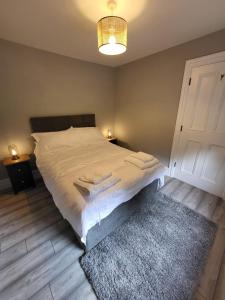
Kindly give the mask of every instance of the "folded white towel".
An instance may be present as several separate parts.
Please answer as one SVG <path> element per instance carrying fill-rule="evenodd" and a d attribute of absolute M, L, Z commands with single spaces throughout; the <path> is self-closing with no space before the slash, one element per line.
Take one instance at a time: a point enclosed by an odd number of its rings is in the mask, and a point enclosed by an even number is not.
<path fill-rule="evenodd" d="M 80 174 L 79 179 L 81 181 L 93 184 L 95 184 L 95 185 L 100 183 L 108 178 L 112 176 L 112 172 L 109 171 L 101 167 L 97 167 L 99 168 L 90 169 L 85 171 L 84 173 Z"/>
<path fill-rule="evenodd" d="M 143 170 L 148 168 L 152 168 L 153 167 L 159 163 L 159 160 L 155 158 L 152 160 L 145 163 L 142 161 L 133 157 L 131 155 L 129 156 L 124 160 L 134 165 L 140 169 Z"/>
<path fill-rule="evenodd" d="M 76 178 L 74 182 L 75 186 L 76 186 L 86 193 L 90 198 L 91 199 L 98 194 L 108 189 L 118 183 L 121 179 L 117 177 L 113 176 L 112 176 L 110 177 L 109 177 L 100 183 L 99 184 L 95 184 L 89 183 L 82 181 L 78 178 Z"/>
<path fill-rule="evenodd" d="M 139 152 L 131 154 L 130 156 L 131 156 L 144 162 L 145 163 L 151 161 L 155 159 L 155 157 L 149 154 L 139 151 Z"/>

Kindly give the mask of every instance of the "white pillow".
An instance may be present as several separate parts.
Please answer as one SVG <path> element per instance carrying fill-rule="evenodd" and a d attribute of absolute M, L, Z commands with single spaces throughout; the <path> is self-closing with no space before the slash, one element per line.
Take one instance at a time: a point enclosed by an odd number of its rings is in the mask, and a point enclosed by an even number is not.
<path fill-rule="evenodd" d="M 60 146 L 76 146 L 85 145 L 101 141 L 106 141 L 106 140 L 97 127 L 84 127 L 82 128 L 71 128 L 67 130 L 59 132 L 56 134 L 43 135 L 39 143 L 41 147 L 42 147 L 46 150 L 50 150 L 56 148 Z"/>
<path fill-rule="evenodd" d="M 49 137 L 53 135 L 55 135 L 63 133 L 69 130 L 70 128 L 68 129 L 59 131 L 47 132 L 42 132 L 32 133 L 31 135 L 35 140 L 36 142 L 40 142 L 42 138 Z"/>
<path fill-rule="evenodd" d="M 99 141 L 105 141 L 105 139 L 100 130 L 96 127 L 82 127 L 78 128 L 70 128 L 69 130 L 71 134 L 71 141 L 80 144 L 88 144 Z"/>

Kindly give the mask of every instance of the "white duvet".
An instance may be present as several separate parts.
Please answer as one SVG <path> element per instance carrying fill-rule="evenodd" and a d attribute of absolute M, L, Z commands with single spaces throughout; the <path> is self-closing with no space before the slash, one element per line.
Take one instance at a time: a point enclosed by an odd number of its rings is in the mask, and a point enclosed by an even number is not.
<path fill-rule="evenodd" d="M 85 245 L 88 230 L 110 214 L 120 204 L 129 200 L 143 188 L 158 178 L 161 186 L 164 180 L 165 168 L 160 164 L 148 170 L 141 170 L 129 163 L 124 161 L 124 158 L 131 154 L 131 151 L 112 144 L 106 141 L 99 141 L 90 144 L 73 146 L 62 146 L 49 150 L 43 149 L 38 143 L 36 147 L 35 152 L 37 160 L 37 165 L 42 175 L 48 189 L 52 195 L 56 205 L 59 209 L 65 219 L 67 219 L 81 239 Z M 116 185 L 101 193 L 92 201 L 88 201 L 73 184 L 75 178 L 83 168 L 89 168 L 89 165 L 94 165 L 106 167 L 122 180 Z"/>

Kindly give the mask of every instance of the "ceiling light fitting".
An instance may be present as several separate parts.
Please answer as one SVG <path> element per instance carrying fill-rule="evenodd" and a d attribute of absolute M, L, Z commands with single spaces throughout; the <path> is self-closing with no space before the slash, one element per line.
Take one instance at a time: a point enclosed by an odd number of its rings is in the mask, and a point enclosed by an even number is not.
<path fill-rule="evenodd" d="M 107 16 L 100 19 L 97 24 L 98 45 L 99 51 L 100 53 L 108 55 L 116 55 L 121 54 L 125 52 L 127 48 L 127 24 L 126 20 L 122 18 L 117 16 L 111 15 L 112 16 Z M 115 9 L 115 5 L 116 5 L 115 1 L 111 1 L 107 3 L 111 10 Z"/>

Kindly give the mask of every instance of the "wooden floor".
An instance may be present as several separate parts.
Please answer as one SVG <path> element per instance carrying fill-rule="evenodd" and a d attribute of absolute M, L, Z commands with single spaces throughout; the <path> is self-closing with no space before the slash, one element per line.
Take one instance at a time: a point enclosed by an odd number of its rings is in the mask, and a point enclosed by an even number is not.
<path fill-rule="evenodd" d="M 66 299 L 91 300 L 96 299 L 95 295 L 82 270 L 79 264 L 79 258 L 83 252 L 77 244 L 72 230 L 68 223 L 64 220 L 55 206 L 51 197 L 42 183 L 40 183 L 37 188 L 19 194 L 15 196 L 10 192 L 0 194 L 0 300 L 27 299 L 39 299 L 43 300 L 54 299 Z M 173 179 L 168 179 L 161 192 L 170 196 L 176 201 L 181 202 L 209 218 L 220 224 L 220 229 L 209 257 L 196 297 L 196 299 L 211 299 L 216 288 L 214 300 L 225 300 L 224 286 L 225 288 L 225 258 L 221 265 L 225 244 L 224 215 L 224 206 L 222 200 L 209 194 L 203 192 L 177 180 Z M 218 278 L 219 270 L 222 275 Z"/>
<path fill-rule="evenodd" d="M 55 206 L 52 199 L 42 183 L 36 189 L 21 193 L 15 196 L 10 193 L 0 194 L 0 300 L 6 299 L 8 300 L 19 299 L 39 299 L 43 300 L 54 299 L 69 299 L 94 300 L 96 298 L 79 264 L 79 258 L 83 252 L 77 244 L 75 240 L 73 231 L 67 222 L 63 220 L 61 215 Z"/>

